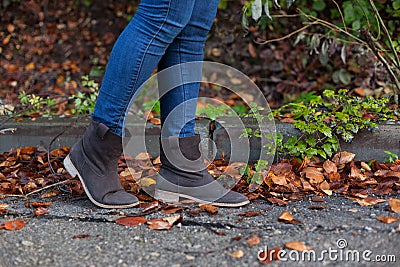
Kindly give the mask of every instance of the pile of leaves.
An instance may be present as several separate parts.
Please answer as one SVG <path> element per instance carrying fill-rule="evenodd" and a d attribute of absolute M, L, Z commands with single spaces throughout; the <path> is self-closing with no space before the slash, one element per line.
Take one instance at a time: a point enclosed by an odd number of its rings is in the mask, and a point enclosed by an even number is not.
<path fill-rule="evenodd" d="M 355 154 L 344 152 L 339 152 L 330 160 L 322 161 L 315 157 L 310 159 L 306 158 L 301 162 L 296 159 L 290 161 L 286 159 L 272 165 L 271 169 L 262 171 L 262 185 L 247 184 L 248 177 L 243 176 L 239 170 L 245 163 L 235 163 L 229 166 L 221 159 L 214 160 L 213 164 L 209 164 L 209 172 L 214 175 L 225 174 L 236 181 L 235 190 L 245 194 L 251 199 L 267 199 L 271 202 L 285 204 L 287 200 L 301 199 L 304 194 L 313 194 L 318 196 L 329 195 L 336 193 L 356 198 L 367 203 L 372 195 L 395 195 L 400 194 L 400 159 L 391 164 L 382 164 L 374 160 L 367 163 L 354 160 Z M 13 149 L 0 155 L 0 196 L 4 197 L 16 195 L 25 196 L 40 193 L 42 198 L 54 196 L 64 193 L 74 196 L 80 196 L 84 194 L 80 181 L 70 176 L 65 170 L 62 162 L 69 151 L 70 147 L 63 147 L 49 152 L 35 147 L 26 147 Z M 118 170 L 121 182 L 125 189 L 137 195 L 141 200 L 148 201 L 154 200 L 145 192 L 150 192 L 156 183 L 155 178 L 161 164 L 159 157 L 153 159 L 149 153 L 141 153 L 134 158 L 128 155 L 120 156 Z M 251 171 L 246 175 L 252 175 Z"/>

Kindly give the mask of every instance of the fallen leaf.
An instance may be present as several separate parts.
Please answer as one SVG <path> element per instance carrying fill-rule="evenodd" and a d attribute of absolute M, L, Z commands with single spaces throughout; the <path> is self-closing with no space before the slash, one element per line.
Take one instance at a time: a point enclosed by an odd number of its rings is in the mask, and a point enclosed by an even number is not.
<path fill-rule="evenodd" d="M 321 171 L 314 167 L 307 167 L 303 169 L 302 173 L 305 173 L 305 176 L 310 179 L 310 183 L 313 184 L 318 184 L 324 181 L 324 176 Z"/>
<path fill-rule="evenodd" d="M 181 207 L 177 207 L 173 205 L 169 205 L 165 207 L 164 207 L 161 211 L 166 214 L 171 214 L 179 212 L 183 210 L 183 208 Z"/>
<path fill-rule="evenodd" d="M 211 214 L 213 214 L 213 215 L 218 213 L 218 207 L 208 204 L 200 204 L 199 207 L 203 210 Z"/>
<path fill-rule="evenodd" d="M 24 203 L 25 207 L 30 208 L 49 207 L 47 206 L 49 206 L 53 203 L 51 202 L 26 202 Z"/>
<path fill-rule="evenodd" d="M 357 213 L 358 211 L 358 209 L 349 209 L 348 212 Z"/>
<path fill-rule="evenodd" d="M 39 207 L 37 208 L 36 208 L 34 212 L 36 216 L 41 216 L 50 212 L 45 208 L 43 207 Z"/>
<path fill-rule="evenodd" d="M 329 160 L 326 160 L 323 165 L 323 169 L 328 173 L 336 173 L 337 171 L 337 167 L 335 163 Z"/>
<path fill-rule="evenodd" d="M 306 245 L 302 242 L 287 242 L 286 244 L 285 242 L 285 247 L 289 249 L 299 251 L 301 252 L 311 250 L 311 247 Z"/>
<path fill-rule="evenodd" d="M 135 158 L 135 160 L 148 160 L 152 158 L 152 157 L 149 153 L 141 152 L 143 153 L 139 153 Z"/>
<path fill-rule="evenodd" d="M 176 215 L 178 216 L 174 216 L 163 218 L 165 220 L 170 224 L 173 225 L 182 218 L 180 215 Z"/>
<path fill-rule="evenodd" d="M 9 221 L 2 224 L 2 228 L 3 228 L 10 231 L 19 230 L 24 227 L 26 223 L 24 221 L 20 220 L 15 220 L 13 221 Z"/>
<path fill-rule="evenodd" d="M 141 212 L 143 213 L 151 211 L 157 209 L 159 207 L 159 203 L 158 201 L 154 201 L 150 203 L 146 203 L 143 205 L 141 205 L 142 210 Z"/>
<path fill-rule="evenodd" d="M 371 206 L 379 203 L 386 202 L 386 200 L 382 199 L 373 198 L 369 197 L 362 199 L 356 199 L 357 202 L 362 206 Z"/>
<path fill-rule="evenodd" d="M 262 213 L 258 211 L 248 211 L 246 212 L 237 214 L 239 215 L 237 216 L 248 217 L 255 217 L 260 215 Z"/>
<path fill-rule="evenodd" d="M 289 211 L 284 211 L 284 213 L 283 211 L 279 217 L 278 216 L 278 221 L 289 224 L 293 224 L 296 225 L 301 224 L 301 222 L 293 218 L 293 217 L 290 213 Z"/>
<path fill-rule="evenodd" d="M 332 161 L 338 165 L 346 164 L 350 162 L 354 159 L 355 155 L 355 154 L 347 152 L 338 152 L 337 155 L 336 153 L 332 159 Z"/>
<path fill-rule="evenodd" d="M 400 200 L 398 199 L 390 198 L 389 201 L 390 210 L 398 214 L 400 214 Z"/>
<path fill-rule="evenodd" d="M 241 250 L 237 250 L 239 251 L 236 251 L 230 254 L 232 256 L 230 257 L 237 258 L 242 258 L 244 256 L 244 252 Z"/>
<path fill-rule="evenodd" d="M 246 240 L 246 243 L 250 246 L 254 246 L 259 244 L 260 242 L 260 238 L 257 236 L 255 235 Z"/>
<path fill-rule="evenodd" d="M 389 224 L 393 223 L 398 222 L 398 219 L 394 217 L 390 216 L 386 216 L 384 217 L 381 216 L 377 217 L 378 220 L 384 223 Z"/>
<path fill-rule="evenodd" d="M 316 202 L 325 202 L 324 198 L 323 198 L 319 196 L 315 196 L 311 198 L 311 201 Z"/>
<path fill-rule="evenodd" d="M 49 198 L 59 195 L 60 192 L 57 190 L 54 190 L 47 192 L 41 195 L 41 198 Z"/>
<path fill-rule="evenodd" d="M 286 177 L 283 175 L 274 176 L 276 175 L 272 176 L 272 182 L 273 180 L 274 184 L 279 185 L 287 185 Z"/>
<path fill-rule="evenodd" d="M 147 221 L 147 219 L 142 217 L 136 216 L 132 216 L 128 217 L 123 217 L 116 220 L 116 223 L 119 224 L 126 226 L 138 226 L 146 223 Z"/>
<path fill-rule="evenodd" d="M 140 187 L 144 188 L 142 187 L 148 187 L 152 185 L 155 185 L 156 183 L 156 181 L 154 179 L 145 177 L 145 178 L 140 179 L 138 182 L 140 186 Z"/>
<path fill-rule="evenodd" d="M 268 198 L 267 200 L 273 204 L 278 204 L 280 206 L 284 206 L 288 205 L 288 202 L 277 198 Z"/>

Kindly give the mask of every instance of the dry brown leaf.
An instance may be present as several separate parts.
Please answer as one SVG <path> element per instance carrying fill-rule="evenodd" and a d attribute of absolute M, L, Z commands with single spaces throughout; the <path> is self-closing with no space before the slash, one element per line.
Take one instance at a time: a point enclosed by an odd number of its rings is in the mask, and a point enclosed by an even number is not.
<path fill-rule="evenodd" d="M 324 176 L 321 171 L 314 167 L 307 167 L 303 169 L 302 173 L 305 173 L 305 176 L 310 179 L 310 183 L 313 184 L 318 184 L 324 181 Z"/>
<path fill-rule="evenodd" d="M 208 204 L 200 204 L 199 206 L 202 210 L 214 215 L 218 213 L 218 207 Z"/>
<path fill-rule="evenodd" d="M 142 213 L 148 212 L 156 209 L 160 206 L 158 201 L 157 200 L 150 203 L 145 203 L 140 205 L 140 206 L 142 209 Z"/>
<path fill-rule="evenodd" d="M 384 217 L 381 216 L 377 217 L 378 220 L 384 223 L 389 224 L 393 223 L 398 222 L 398 218 L 397 218 L 390 216 L 386 216 Z"/>
<path fill-rule="evenodd" d="M 400 214 L 400 201 L 399 199 L 391 198 L 390 197 L 389 202 L 390 210 L 398 214 Z"/>
<path fill-rule="evenodd" d="M 358 209 L 349 209 L 348 212 L 357 213 L 358 211 Z"/>
<path fill-rule="evenodd" d="M 161 119 L 157 118 L 152 118 L 149 120 L 152 124 L 157 125 L 161 125 Z"/>
<path fill-rule="evenodd" d="M 41 198 L 50 198 L 58 195 L 61 193 L 57 190 L 52 190 L 50 191 L 45 193 L 41 195 Z"/>
<path fill-rule="evenodd" d="M 362 199 L 356 199 L 357 202 L 362 206 L 371 206 L 379 203 L 386 202 L 386 200 L 382 199 L 373 198 L 369 197 Z"/>
<path fill-rule="evenodd" d="M 147 222 L 149 228 L 153 230 L 167 230 L 173 227 L 172 226 L 172 225 L 167 221 L 163 219 L 154 219 Z"/>
<path fill-rule="evenodd" d="M 156 181 L 154 179 L 146 177 L 142 178 L 138 181 L 138 182 L 140 186 L 140 187 L 145 188 L 143 187 L 148 187 L 156 184 Z"/>
<path fill-rule="evenodd" d="M 258 55 L 256 50 L 253 44 L 250 42 L 248 45 L 248 47 L 249 53 L 252 58 L 256 58 L 257 56 Z"/>
<path fill-rule="evenodd" d="M 241 258 L 245 255 L 243 251 L 241 250 L 237 250 L 239 251 L 236 251 L 230 254 L 232 256 L 230 257 L 237 258 Z"/>
<path fill-rule="evenodd" d="M 301 224 L 301 222 L 293 218 L 289 211 L 283 211 L 279 217 L 278 216 L 278 221 L 288 224 L 292 224 L 297 225 Z"/>
<path fill-rule="evenodd" d="M 366 162 L 361 162 L 361 166 L 364 170 L 369 171 L 371 171 L 371 169 L 368 164 L 364 163 Z"/>
<path fill-rule="evenodd" d="M 25 207 L 30 208 L 37 208 L 44 207 L 48 207 L 54 202 L 42 202 L 38 201 L 40 202 L 26 202 L 24 203 Z"/>
<path fill-rule="evenodd" d="M 165 207 L 164 207 L 161 211 L 166 214 L 171 214 L 179 212 L 183 210 L 183 208 L 181 207 L 177 207 L 173 205 L 169 205 Z"/>
<path fill-rule="evenodd" d="M 311 200 L 311 201 L 316 202 L 325 202 L 324 198 L 323 198 L 319 196 L 314 196 L 316 197 L 312 197 Z"/>
<path fill-rule="evenodd" d="M 148 160 L 152 158 L 152 157 L 149 153 L 141 152 L 143 153 L 139 153 L 135 158 L 135 160 Z"/>
<path fill-rule="evenodd" d="M 268 198 L 267 200 L 271 202 L 273 204 L 278 204 L 280 206 L 284 206 L 288 205 L 288 202 L 277 198 Z"/>
<path fill-rule="evenodd" d="M 260 242 L 260 238 L 257 236 L 255 235 L 246 240 L 246 243 L 250 246 L 254 246 L 259 244 Z"/>
<path fill-rule="evenodd" d="M 136 226 L 144 224 L 147 222 L 147 219 L 143 217 L 133 216 L 129 216 L 131 217 L 123 217 L 116 220 L 116 223 L 119 224 L 126 226 Z"/>
<path fill-rule="evenodd" d="M 326 160 L 323 165 L 323 170 L 324 168 L 325 172 L 330 173 L 336 173 L 337 171 L 337 167 L 335 163 L 329 160 Z"/>
<path fill-rule="evenodd" d="M 276 175 L 272 176 L 272 182 L 273 180 L 274 184 L 281 185 L 287 185 L 286 177 L 283 175 L 274 176 Z"/>
<path fill-rule="evenodd" d="M 237 216 L 248 217 L 255 217 L 260 215 L 262 213 L 258 211 L 248 211 L 246 212 L 237 214 L 239 215 Z"/>
<path fill-rule="evenodd" d="M 161 164 L 160 156 L 157 157 L 157 158 L 153 160 L 153 164 L 156 165 L 157 164 Z"/>
<path fill-rule="evenodd" d="M 350 162 L 354 159 L 355 155 L 355 154 L 347 152 L 338 152 L 337 155 L 336 153 L 332 159 L 332 161 L 338 165 L 346 164 Z"/>
<path fill-rule="evenodd" d="M 36 216 L 41 216 L 49 213 L 49 212 L 46 208 L 42 207 L 37 207 L 39 208 L 36 208 L 34 212 Z"/>
<path fill-rule="evenodd" d="M 294 220 L 293 216 L 291 215 L 289 211 L 286 211 L 282 212 L 278 218 L 280 220 L 286 221 L 290 221 Z"/>
<path fill-rule="evenodd" d="M 10 221 L 3 223 L 0 227 L 10 231 L 19 230 L 24 227 L 26 223 L 24 221 L 20 220 L 13 220 L 15 221 Z"/>
<path fill-rule="evenodd" d="M 287 242 L 286 244 L 285 242 L 285 247 L 289 249 L 298 251 L 302 252 L 304 251 L 311 250 L 311 247 L 306 245 L 302 242 Z"/>

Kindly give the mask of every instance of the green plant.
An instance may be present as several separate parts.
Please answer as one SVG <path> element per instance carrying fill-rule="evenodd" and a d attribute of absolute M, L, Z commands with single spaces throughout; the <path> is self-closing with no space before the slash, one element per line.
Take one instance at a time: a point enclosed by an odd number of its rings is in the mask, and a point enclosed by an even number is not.
<path fill-rule="evenodd" d="M 385 159 L 385 162 L 389 163 L 393 163 L 400 158 L 399 157 L 396 153 L 395 153 L 388 151 L 385 150 L 384 153 L 388 155 L 388 158 Z"/>
<path fill-rule="evenodd" d="M 44 98 L 40 96 L 38 96 L 34 94 L 28 94 L 27 95 L 25 91 L 21 91 L 18 96 L 20 103 L 23 107 L 23 111 L 19 115 L 26 116 L 35 113 L 51 114 L 54 110 L 55 104 L 55 100 L 48 97 Z"/>
<path fill-rule="evenodd" d="M 89 114 L 93 112 L 94 110 L 95 105 L 99 90 L 99 84 L 93 80 L 89 79 L 89 75 L 84 75 L 86 76 L 82 76 L 82 86 L 88 89 L 90 91 L 87 93 L 78 92 L 77 94 L 70 97 L 70 100 L 74 100 L 73 101 L 75 108 L 70 111 L 74 114 Z"/>
<path fill-rule="evenodd" d="M 279 153 L 301 158 L 307 157 L 318 156 L 324 158 L 331 157 L 338 149 L 338 137 L 347 142 L 351 142 L 355 135 L 362 129 L 373 131 L 378 129 L 378 122 L 394 118 L 394 110 L 388 107 L 389 98 L 380 98 L 366 97 L 364 98 L 348 95 L 348 90 L 342 89 L 337 92 L 330 90 L 325 90 L 322 96 L 317 96 L 313 93 L 305 94 L 293 103 L 286 104 L 275 112 L 276 116 L 285 116 L 291 118 L 293 126 L 302 132 L 299 137 L 295 136 L 290 138 L 277 147 Z"/>
<path fill-rule="evenodd" d="M 144 110 L 148 110 L 152 111 L 157 114 L 160 114 L 161 110 L 160 105 L 160 101 L 158 100 L 151 100 L 143 103 L 143 106 Z"/>
<path fill-rule="evenodd" d="M 258 160 L 251 168 L 250 165 L 246 165 L 241 168 L 240 173 L 243 177 L 245 177 L 247 184 L 254 183 L 260 186 L 263 182 L 263 174 L 268 165 L 268 161 L 266 160 Z"/>
<path fill-rule="evenodd" d="M 196 114 L 197 117 L 204 117 L 214 120 L 219 117 L 224 116 L 230 116 L 235 115 L 235 112 L 229 106 L 225 105 L 214 106 L 210 104 L 208 104 L 205 106 L 197 109 Z"/>

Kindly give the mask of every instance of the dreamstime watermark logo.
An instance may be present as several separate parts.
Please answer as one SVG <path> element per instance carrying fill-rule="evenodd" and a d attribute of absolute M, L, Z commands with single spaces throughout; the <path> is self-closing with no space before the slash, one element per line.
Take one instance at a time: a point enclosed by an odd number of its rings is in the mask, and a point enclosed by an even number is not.
<path fill-rule="evenodd" d="M 173 66 L 159 72 L 146 81 L 132 99 L 126 114 L 124 123 L 125 133 L 129 132 L 130 138 L 126 138 L 123 145 L 125 154 L 134 155 L 151 150 L 158 150 L 159 140 L 157 136 L 148 134 L 152 127 L 145 116 L 151 108 L 161 103 L 161 111 L 168 110 L 168 104 L 173 106 L 165 118 L 165 114 L 160 114 L 163 121 L 161 136 L 171 136 L 177 129 L 181 129 L 192 121 L 194 117 L 212 120 L 220 129 L 224 129 L 225 133 L 223 142 L 225 147 L 218 147 L 213 139 L 209 137 L 208 129 L 200 130 L 202 140 L 200 150 L 202 154 L 202 158 L 206 158 L 208 162 L 212 162 L 216 156 L 228 155 L 228 172 L 238 168 L 238 162 L 245 164 L 252 162 L 262 161 L 265 169 L 269 169 L 275 156 L 275 139 L 276 129 L 272 113 L 262 91 L 258 87 L 250 78 L 238 70 L 223 64 L 212 62 L 191 62 Z M 236 102 L 248 107 L 250 111 L 247 117 L 251 122 L 251 132 L 257 137 L 255 142 L 250 142 L 248 138 L 243 138 L 242 134 L 250 127 L 244 123 L 243 117 L 239 115 L 232 106 L 228 106 L 224 102 L 212 97 L 198 97 L 193 84 L 200 83 L 206 86 L 220 90 L 227 90 L 234 98 Z M 179 150 L 164 151 L 168 160 L 178 158 L 180 162 L 170 162 L 183 171 L 194 172 L 193 167 L 202 165 L 194 160 L 191 162 L 182 155 Z M 201 112 L 200 107 L 217 112 L 222 109 L 229 117 L 218 117 L 210 116 L 210 112 Z M 252 181 L 251 188 L 255 189 L 258 185 L 256 181 Z M 235 186 L 238 181 L 229 184 L 229 189 Z M 186 171 L 185 166 L 191 166 Z M 176 153 L 180 153 L 177 157 Z"/>
<path fill-rule="evenodd" d="M 336 242 L 336 247 L 329 247 L 328 249 L 324 249 L 318 252 L 312 249 L 303 251 L 279 249 L 280 250 L 268 250 L 268 246 L 263 247 L 265 248 L 260 249 L 257 256 L 260 261 L 271 261 L 275 259 L 286 262 L 286 261 L 301 262 L 321 262 L 325 261 L 342 262 L 396 262 L 396 255 L 391 254 L 385 255 L 374 255 L 372 250 L 358 250 L 348 249 L 348 243 L 346 239 L 338 239 Z"/>

